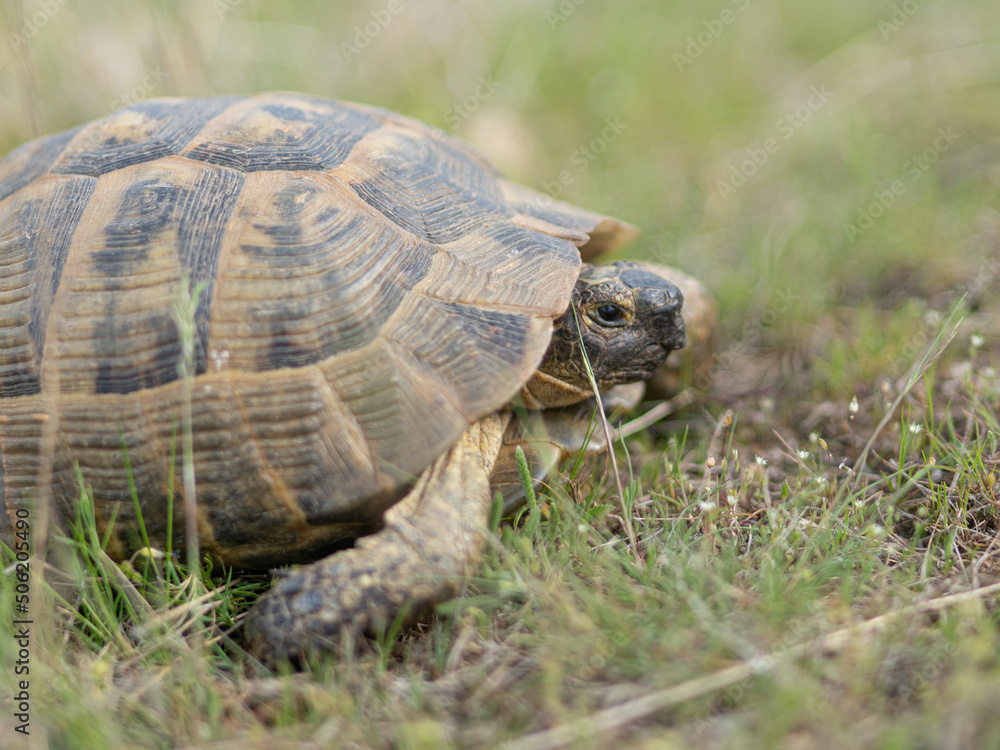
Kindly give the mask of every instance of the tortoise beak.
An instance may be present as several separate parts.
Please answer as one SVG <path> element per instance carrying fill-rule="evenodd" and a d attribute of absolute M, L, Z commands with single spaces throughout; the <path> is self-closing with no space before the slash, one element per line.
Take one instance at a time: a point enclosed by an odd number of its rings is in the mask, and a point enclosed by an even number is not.
<path fill-rule="evenodd" d="M 656 339 L 668 351 L 683 348 L 687 343 L 685 326 L 681 311 L 683 304 L 683 296 L 678 287 L 668 281 L 658 279 L 658 286 L 647 286 L 636 290 L 636 314 L 650 321 L 653 328 L 660 332 Z"/>

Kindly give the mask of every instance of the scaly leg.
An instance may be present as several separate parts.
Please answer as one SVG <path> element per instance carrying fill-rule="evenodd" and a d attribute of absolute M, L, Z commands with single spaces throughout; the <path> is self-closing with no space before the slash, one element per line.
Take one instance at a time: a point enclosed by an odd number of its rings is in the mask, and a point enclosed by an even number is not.
<path fill-rule="evenodd" d="M 582 450 L 589 455 L 605 451 L 607 447 L 606 437 L 601 425 L 593 423 L 596 401 L 592 398 L 578 404 L 552 409 L 528 411 L 513 418 L 505 432 L 502 445 L 490 476 L 490 484 L 492 492 L 500 492 L 504 499 L 503 514 L 510 514 L 526 501 L 516 461 L 516 448 L 521 447 L 531 470 L 536 489 L 555 466 Z M 643 383 L 633 383 L 614 387 L 602 393 L 602 403 L 609 418 L 614 411 L 634 409 L 641 401 L 646 388 Z"/>
<path fill-rule="evenodd" d="M 416 619 L 437 603 L 455 596 L 475 569 L 486 537 L 491 498 L 487 479 L 497 455 L 509 414 L 491 414 L 469 428 L 455 446 L 422 474 L 411 491 L 385 513 L 383 530 L 358 540 L 354 548 L 338 552 L 314 563 L 291 571 L 257 602 L 248 617 L 247 628 L 251 651 L 267 662 L 328 649 L 342 632 L 366 632 L 390 623 L 405 607 L 408 620 Z"/>

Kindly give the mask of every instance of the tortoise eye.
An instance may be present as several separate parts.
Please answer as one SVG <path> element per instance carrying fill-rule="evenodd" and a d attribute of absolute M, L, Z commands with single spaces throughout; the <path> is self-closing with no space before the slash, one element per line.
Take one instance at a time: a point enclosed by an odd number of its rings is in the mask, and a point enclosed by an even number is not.
<path fill-rule="evenodd" d="M 604 325 L 615 326 L 624 325 L 627 321 L 627 316 L 619 305 L 609 303 L 600 306 L 591 311 L 591 317 L 597 322 Z"/>

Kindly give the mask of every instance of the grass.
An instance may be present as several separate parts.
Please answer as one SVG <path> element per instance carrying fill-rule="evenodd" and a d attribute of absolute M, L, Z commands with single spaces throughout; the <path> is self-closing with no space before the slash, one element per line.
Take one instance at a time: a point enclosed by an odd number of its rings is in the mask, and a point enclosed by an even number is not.
<path fill-rule="evenodd" d="M 476 144 L 514 178 L 640 225 L 646 233 L 627 253 L 674 264 L 704 280 L 722 308 L 711 387 L 693 407 L 624 440 L 616 452 L 621 486 L 602 458 L 570 463 L 538 493 L 535 513 L 502 524 L 469 591 L 419 628 L 343 648 L 305 674 L 270 673 L 243 652 L 239 619 L 266 582 L 205 574 L 200 588 L 180 560 L 151 551 L 121 567 L 108 561 L 82 513 L 77 533 L 56 550 L 78 567 L 33 594 L 31 740 L 41 747 L 346 747 L 603 746 L 731 748 L 975 748 L 1000 746 L 1000 632 L 993 583 L 997 582 L 1000 371 L 997 285 L 1000 81 L 1000 11 L 985 0 L 928 3 L 893 18 L 905 4 L 849 2 L 822 8 L 789 0 L 705 5 L 660 3 L 405 3 L 356 53 L 344 49 L 387 3 L 77 1 L 51 5 L 24 0 L 6 4 L 0 19 L 0 154 L 34 136 L 100 117 L 124 98 L 289 88 L 392 107 L 451 130 Z M 13 730 L 16 646 L 7 617 L 0 624 L 0 732 L 4 746 L 32 746 Z M 0 611 L 13 612 L 16 578 L 0 582 Z M 948 346 L 934 344 L 962 319 Z M 712 33 L 725 8 L 734 18 Z M 602 137 L 609 120 L 626 127 Z"/>

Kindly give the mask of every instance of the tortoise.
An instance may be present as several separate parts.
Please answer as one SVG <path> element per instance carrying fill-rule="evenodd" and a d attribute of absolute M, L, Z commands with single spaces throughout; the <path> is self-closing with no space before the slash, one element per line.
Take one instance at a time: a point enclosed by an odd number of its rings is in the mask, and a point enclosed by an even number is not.
<path fill-rule="evenodd" d="M 0 496 L 0 539 L 11 545 L 17 519 L 42 502 L 60 518 L 74 518 L 82 486 L 92 495 L 98 528 L 112 557 L 124 559 L 143 546 L 185 545 L 179 438 L 189 404 L 199 549 L 218 564 L 252 570 L 310 562 L 287 573 L 251 608 L 248 639 L 254 652 L 271 661 L 322 648 L 346 630 L 368 630 L 404 612 L 413 617 L 459 591 L 485 540 L 493 486 L 516 503 L 517 482 L 502 481 L 519 435 L 512 422 L 513 404 L 528 410 L 566 409 L 593 396 L 580 351 L 584 346 L 600 390 L 648 379 L 685 340 L 681 293 L 661 267 L 622 261 L 601 267 L 582 262 L 635 236 L 630 225 L 552 199 L 505 179 L 478 153 L 446 133 L 384 109 L 293 93 L 145 100 L 90 124 L 27 143 L 0 161 Z M 185 291 L 195 290 L 188 329 L 174 310 Z M 560 441 L 581 443 L 584 428 Z M 575 411 L 563 425 L 582 423 Z"/>

